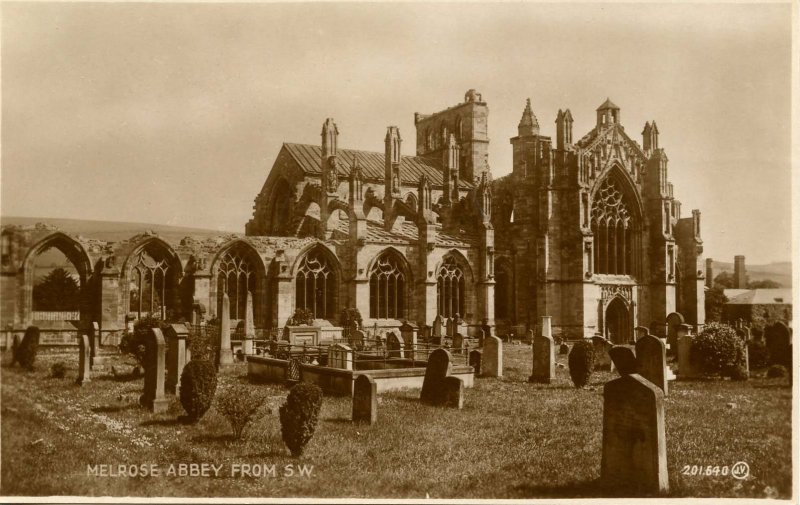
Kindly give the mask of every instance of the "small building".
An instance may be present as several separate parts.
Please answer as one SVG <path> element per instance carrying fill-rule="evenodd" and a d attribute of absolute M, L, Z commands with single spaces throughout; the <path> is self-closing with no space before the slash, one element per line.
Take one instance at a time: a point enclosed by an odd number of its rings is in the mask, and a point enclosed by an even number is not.
<path fill-rule="evenodd" d="M 733 322 L 741 320 L 746 323 L 771 323 L 777 321 L 788 323 L 792 321 L 792 288 L 779 288 L 775 289 L 724 289 L 728 301 L 723 308 L 722 318 L 724 322 Z"/>

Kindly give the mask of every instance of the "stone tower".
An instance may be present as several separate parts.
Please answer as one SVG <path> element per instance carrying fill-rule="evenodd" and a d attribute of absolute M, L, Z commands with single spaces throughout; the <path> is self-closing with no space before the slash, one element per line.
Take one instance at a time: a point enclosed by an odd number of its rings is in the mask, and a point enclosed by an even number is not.
<path fill-rule="evenodd" d="M 747 278 L 745 264 L 745 256 L 741 255 L 736 255 L 734 259 L 734 270 L 733 289 L 747 289 Z"/>

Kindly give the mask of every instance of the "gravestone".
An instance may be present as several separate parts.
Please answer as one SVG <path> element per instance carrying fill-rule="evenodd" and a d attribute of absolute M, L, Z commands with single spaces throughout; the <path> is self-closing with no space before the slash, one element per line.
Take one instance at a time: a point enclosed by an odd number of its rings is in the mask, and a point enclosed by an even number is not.
<path fill-rule="evenodd" d="M 452 367 L 452 358 L 450 354 L 447 350 L 439 348 L 434 350 L 430 355 L 428 359 L 423 385 L 420 397 L 421 402 L 426 404 L 440 406 L 454 406 L 460 409 L 463 404 L 463 382 L 459 383 L 449 380 Z M 453 401 L 459 393 L 462 397 L 460 401 Z"/>
<path fill-rule="evenodd" d="M 446 336 L 451 338 L 455 335 L 456 331 L 456 327 L 455 318 L 447 318 L 445 319 L 446 331 Z"/>
<path fill-rule="evenodd" d="M 437 315 L 433 322 L 432 334 L 435 344 L 441 344 L 442 340 L 441 340 L 446 332 L 443 328 L 443 321 L 441 315 Z"/>
<path fill-rule="evenodd" d="M 650 334 L 650 332 L 648 328 L 643 326 L 637 326 L 635 329 L 635 338 L 638 342 L 638 339 L 642 337 Z"/>
<path fill-rule="evenodd" d="M 172 324 L 166 329 L 167 353 L 167 374 L 165 384 L 165 392 L 177 395 L 179 394 L 180 378 L 186 363 L 186 345 L 188 334 L 188 330 L 184 324 Z"/>
<path fill-rule="evenodd" d="M 790 367 L 791 363 L 790 344 L 791 346 L 791 333 L 788 327 L 785 323 L 778 321 L 766 327 L 764 333 L 765 344 L 769 351 L 769 360 L 771 364 L 778 364 Z"/>
<path fill-rule="evenodd" d="M 698 374 L 691 361 L 691 350 L 695 339 L 688 333 L 689 325 L 679 325 L 677 332 L 677 342 L 678 364 L 678 374 L 681 379 L 689 379 L 697 376 Z"/>
<path fill-rule="evenodd" d="M 503 347 L 501 339 L 497 337 L 492 336 L 486 338 L 484 343 L 482 361 L 481 367 L 482 369 L 481 375 L 485 377 L 502 377 L 503 373 Z"/>
<path fill-rule="evenodd" d="M 477 332 L 478 340 L 478 347 L 483 347 L 485 339 L 486 333 L 484 329 L 483 328 L 479 328 Z"/>
<path fill-rule="evenodd" d="M 614 366 L 620 375 L 627 375 L 637 373 L 637 363 L 635 355 L 633 351 L 630 347 L 619 345 L 615 345 L 610 349 L 608 353 L 612 361 Z"/>
<path fill-rule="evenodd" d="M 349 370 L 353 370 L 353 351 L 351 347 L 347 345 L 339 343 L 337 343 L 330 346 L 328 350 L 328 366 L 334 368 Z"/>
<path fill-rule="evenodd" d="M 219 364 L 227 366 L 234 363 L 231 341 L 230 322 L 230 300 L 228 294 L 224 292 L 222 300 L 222 305 L 220 317 L 220 327 L 219 331 L 220 335 L 220 345 Z"/>
<path fill-rule="evenodd" d="M 357 377 L 354 383 L 352 406 L 352 421 L 355 423 L 366 423 L 371 425 L 377 423 L 377 411 L 378 407 L 377 390 L 377 384 L 370 376 L 362 374 Z"/>
<path fill-rule="evenodd" d="M 452 344 L 453 351 L 459 353 L 459 354 L 463 353 L 464 343 L 464 338 L 462 334 L 457 332 L 453 337 L 453 346 Z"/>
<path fill-rule="evenodd" d="M 638 374 L 626 374 L 605 384 L 604 389 L 602 456 L 601 461 L 601 483 L 616 495 L 632 495 L 637 496 L 667 493 L 669 489 L 667 466 L 663 391 Z M 619 363 L 616 368 L 623 369 L 623 364 Z"/>
<path fill-rule="evenodd" d="M 532 372 L 528 382 L 544 383 L 549 384 L 555 377 L 555 344 L 551 334 L 551 329 L 550 316 L 542 316 L 542 331 L 540 336 L 533 337 L 532 342 Z"/>
<path fill-rule="evenodd" d="M 366 338 L 366 334 L 361 330 L 354 330 L 351 334 L 351 342 L 355 345 L 357 349 L 363 349 Z"/>
<path fill-rule="evenodd" d="M 85 334 L 81 334 L 79 340 L 79 374 L 76 383 L 81 386 L 91 381 L 90 378 L 91 345 L 89 336 Z"/>
<path fill-rule="evenodd" d="M 475 376 L 480 375 L 482 356 L 482 351 L 476 349 L 469 352 L 469 365 L 473 367 Z"/>
<path fill-rule="evenodd" d="M 595 361 L 595 369 L 600 370 L 611 370 L 611 360 L 608 351 L 615 345 L 599 334 L 597 334 L 590 338 L 593 346 Z"/>
<path fill-rule="evenodd" d="M 152 328 L 150 334 L 146 340 L 145 347 L 145 369 L 144 392 L 140 399 L 140 403 L 154 413 L 166 412 L 169 402 L 165 395 L 165 342 L 163 334 L 159 328 Z"/>
<path fill-rule="evenodd" d="M 90 368 L 94 368 L 96 364 L 99 365 L 99 360 L 95 359 L 99 353 L 100 349 L 100 329 L 98 321 L 92 321 L 92 333 L 90 337 Z"/>
<path fill-rule="evenodd" d="M 388 353 L 388 357 L 393 358 L 404 358 L 404 344 L 402 340 L 393 332 L 389 332 L 386 336 L 386 342 Z"/>
<path fill-rule="evenodd" d="M 464 399 L 464 384 L 461 378 L 453 376 L 446 376 L 444 380 L 445 393 L 444 406 L 459 409 L 463 409 Z"/>
<path fill-rule="evenodd" d="M 638 339 L 635 345 L 635 351 L 637 362 L 637 370 L 640 375 L 661 389 L 665 396 L 668 394 L 667 367 L 666 366 L 666 347 L 663 341 L 659 338 L 652 335 L 646 335 Z"/>
<path fill-rule="evenodd" d="M 412 324 L 406 320 L 400 327 L 400 332 L 404 345 L 406 358 L 413 359 L 415 358 L 415 351 L 417 347 L 418 335 L 418 330 L 417 326 Z"/>
<path fill-rule="evenodd" d="M 252 292 L 248 291 L 246 297 L 246 301 L 245 324 L 244 328 L 245 332 L 244 339 L 242 345 L 243 349 L 242 350 L 245 355 L 252 355 L 254 351 L 255 327 L 254 323 L 253 300 Z"/>

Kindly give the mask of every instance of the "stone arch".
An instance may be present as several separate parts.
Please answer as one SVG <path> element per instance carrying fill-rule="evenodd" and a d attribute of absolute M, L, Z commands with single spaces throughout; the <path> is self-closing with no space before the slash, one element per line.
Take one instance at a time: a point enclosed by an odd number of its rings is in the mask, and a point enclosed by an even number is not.
<path fill-rule="evenodd" d="M 377 253 L 370 261 L 366 270 L 370 289 L 370 308 L 369 317 L 376 319 L 404 319 L 408 318 L 413 287 L 413 271 L 405 256 L 393 247 L 386 247 Z"/>
<path fill-rule="evenodd" d="M 316 319 L 334 320 L 338 314 L 340 302 L 340 294 L 342 275 L 341 265 L 337 257 L 325 244 L 318 242 L 306 247 L 298 254 L 293 266 L 292 272 L 295 283 L 295 308 L 309 310 Z"/>
<path fill-rule="evenodd" d="M 246 310 L 246 291 L 250 291 L 253 298 L 253 314 L 255 326 L 260 328 L 265 327 L 269 309 L 269 298 L 267 286 L 267 267 L 257 249 L 246 239 L 237 238 L 226 243 L 219 249 L 213 260 L 211 268 L 211 305 L 216 307 L 216 316 L 222 317 L 222 302 L 224 294 L 228 293 L 230 305 L 230 318 L 232 322 L 244 319 Z"/>
<path fill-rule="evenodd" d="M 267 217 L 268 221 L 267 229 L 269 234 L 274 235 L 285 236 L 289 234 L 289 228 L 293 216 L 295 200 L 294 191 L 292 187 L 286 178 L 280 177 L 275 183 L 272 188 L 269 195 L 269 204 Z"/>
<path fill-rule="evenodd" d="M 677 331 L 681 324 L 685 324 L 685 318 L 678 312 L 672 312 L 666 316 L 667 337 L 667 341 L 670 346 L 670 351 L 674 353 L 677 349 Z"/>
<path fill-rule="evenodd" d="M 147 315 L 163 319 L 173 319 L 185 316 L 188 308 L 183 306 L 182 300 L 192 298 L 182 295 L 181 291 L 193 287 L 188 285 L 180 286 L 183 275 L 183 268 L 179 257 L 172 246 L 159 237 L 149 237 L 136 244 L 126 258 L 121 271 L 121 291 L 123 306 L 128 315 L 138 319 Z"/>
<path fill-rule="evenodd" d="M 79 319 L 83 325 L 89 324 L 95 315 L 92 309 L 92 299 L 90 285 L 90 278 L 93 272 L 91 259 L 82 244 L 70 236 L 60 231 L 56 231 L 42 238 L 29 248 L 22 262 L 20 273 L 22 278 L 21 289 L 21 319 L 26 326 L 34 321 L 33 300 L 33 290 L 35 278 L 35 263 L 37 258 L 48 249 L 55 248 L 61 252 L 75 268 L 79 277 L 80 299 Z"/>
<path fill-rule="evenodd" d="M 411 209 L 417 210 L 418 206 L 418 201 L 417 196 L 412 192 L 408 192 L 404 199 L 405 205 Z"/>
<path fill-rule="evenodd" d="M 633 339 L 633 326 L 631 308 L 629 303 L 622 296 L 613 296 L 605 306 L 603 312 L 603 333 L 605 338 L 616 345 L 629 344 Z"/>
<path fill-rule="evenodd" d="M 476 308 L 474 301 L 475 295 L 474 277 L 469 261 L 460 251 L 453 249 L 444 254 L 434 270 L 437 282 L 437 313 L 443 317 L 453 317 L 457 314 L 465 319 L 469 313 L 475 314 Z"/>

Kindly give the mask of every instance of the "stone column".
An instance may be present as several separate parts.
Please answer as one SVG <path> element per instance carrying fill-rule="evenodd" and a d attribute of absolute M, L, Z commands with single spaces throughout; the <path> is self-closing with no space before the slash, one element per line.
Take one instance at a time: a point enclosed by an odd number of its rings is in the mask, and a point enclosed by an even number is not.
<path fill-rule="evenodd" d="M 253 309 L 253 300 L 252 293 L 248 291 L 246 297 L 245 335 L 243 342 L 243 351 L 245 355 L 250 355 L 254 354 L 254 347 L 255 331 Z"/>
<path fill-rule="evenodd" d="M 555 353 L 554 340 L 551 335 L 552 330 L 551 325 L 550 316 L 542 316 L 542 335 L 533 338 L 532 347 L 532 373 L 529 378 L 529 382 L 537 382 L 549 384 L 555 377 Z"/>
<path fill-rule="evenodd" d="M 481 367 L 481 375 L 485 377 L 502 377 L 503 373 L 503 347 L 501 339 L 494 336 L 490 336 L 485 338 L 482 360 Z"/>
<path fill-rule="evenodd" d="M 188 334 L 188 330 L 184 324 L 173 324 L 167 331 L 167 354 L 169 361 L 167 364 L 167 374 L 165 388 L 167 393 L 178 395 L 180 386 L 180 378 L 184 367 L 186 363 L 186 342 Z"/>
<path fill-rule="evenodd" d="M 146 342 L 145 379 L 144 388 L 144 392 L 140 399 L 140 403 L 154 413 L 161 413 L 167 410 L 169 402 L 165 395 L 165 342 L 164 337 L 160 329 L 152 328 L 150 337 Z"/>
<path fill-rule="evenodd" d="M 90 360 L 91 346 L 89 337 L 85 334 L 81 334 L 79 338 L 79 375 L 76 383 L 81 386 L 90 381 Z"/>
<path fill-rule="evenodd" d="M 219 365 L 232 365 L 234 361 L 231 345 L 230 322 L 230 302 L 228 294 L 224 293 L 222 303 L 219 326 L 220 344 Z"/>

